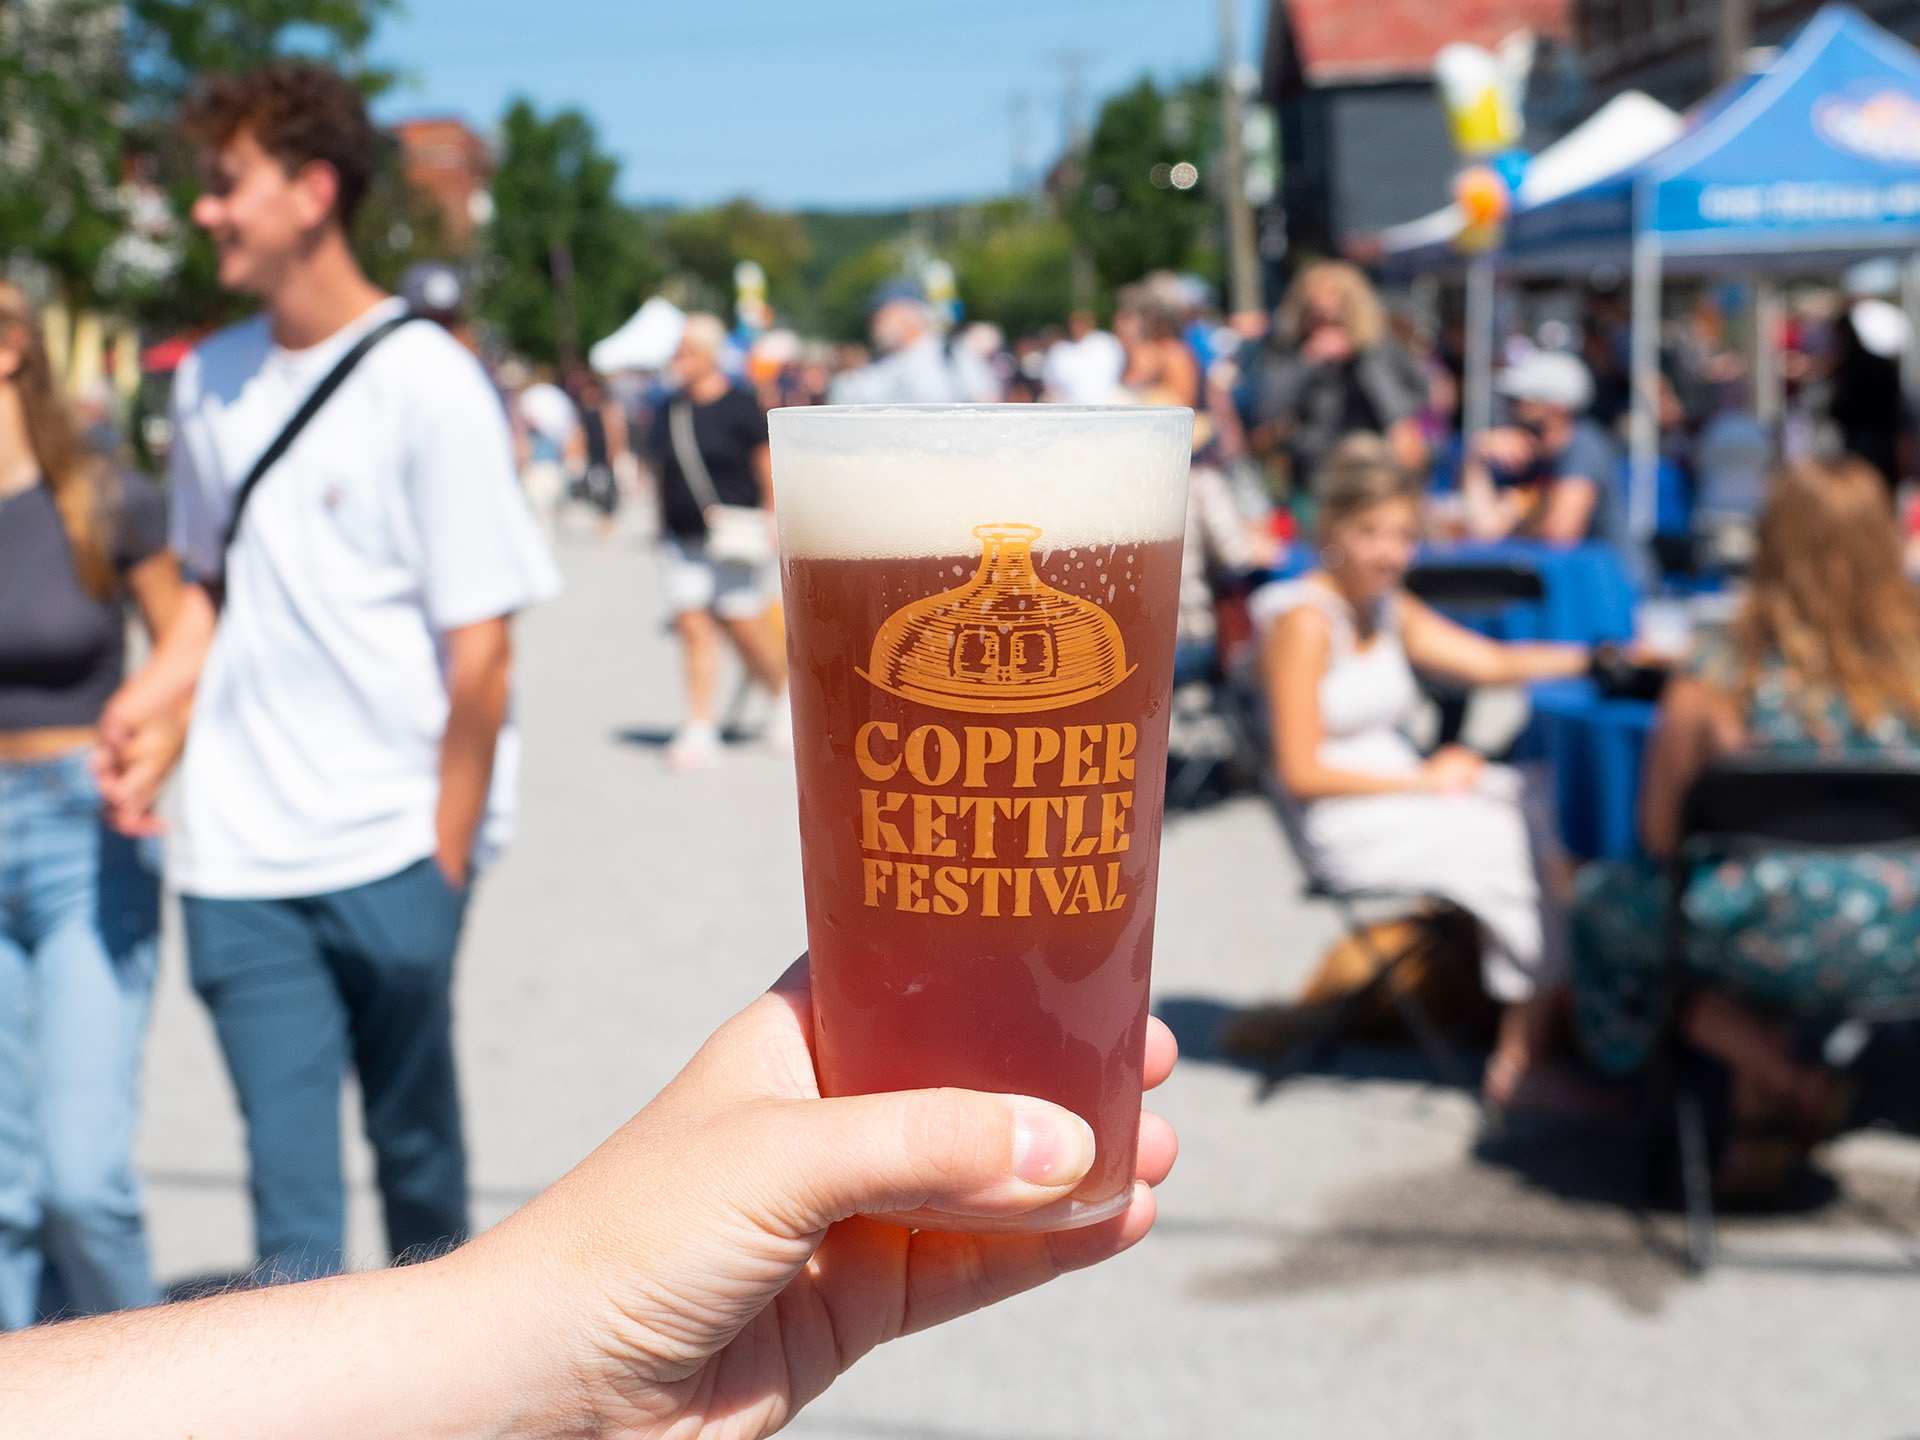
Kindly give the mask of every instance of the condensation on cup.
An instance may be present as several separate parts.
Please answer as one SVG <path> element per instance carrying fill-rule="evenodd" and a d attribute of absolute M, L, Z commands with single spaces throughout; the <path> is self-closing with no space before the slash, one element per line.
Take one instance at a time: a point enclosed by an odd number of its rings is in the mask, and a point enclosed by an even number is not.
<path fill-rule="evenodd" d="M 819 1077 L 827 1096 L 946 1086 L 1043 1097 L 1080 1113 L 1096 1132 L 1096 1164 L 1070 1198 L 1012 1222 L 925 1211 L 882 1217 L 918 1227 L 965 1231 L 1065 1229 L 1113 1218 L 1128 1207 L 1135 1165 L 1192 412 L 1181 408 L 1012 406 L 800 407 L 771 414 Z"/>

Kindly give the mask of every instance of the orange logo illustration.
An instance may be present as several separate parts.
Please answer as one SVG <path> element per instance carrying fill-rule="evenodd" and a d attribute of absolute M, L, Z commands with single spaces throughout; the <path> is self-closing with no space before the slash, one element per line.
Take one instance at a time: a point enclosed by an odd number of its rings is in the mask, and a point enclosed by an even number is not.
<path fill-rule="evenodd" d="M 905 606 L 886 619 L 874 639 L 869 668 L 856 672 L 883 691 L 922 704 L 975 713 L 1024 713 L 1071 706 L 1107 693 L 1131 675 L 1119 626 L 1094 602 L 1069 595 L 1041 581 L 1030 550 L 1043 531 L 1027 524 L 994 524 L 975 527 L 972 533 L 982 542 L 982 559 L 968 583 Z"/>

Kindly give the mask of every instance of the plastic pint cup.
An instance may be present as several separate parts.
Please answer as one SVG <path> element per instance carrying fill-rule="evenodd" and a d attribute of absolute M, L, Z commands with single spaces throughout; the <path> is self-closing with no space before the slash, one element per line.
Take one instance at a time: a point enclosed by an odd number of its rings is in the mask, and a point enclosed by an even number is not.
<path fill-rule="evenodd" d="M 801 407 L 771 414 L 819 1077 L 828 1096 L 944 1086 L 1039 1096 L 1076 1111 L 1094 1127 L 1098 1158 L 1071 1197 L 1011 1223 L 921 1211 L 887 1218 L 926 1228 L 1048 1230 L 1096 1223 L 1126 1210 L 1134 1178 L 1192 413 L 1182 408 L 1011 406 Z"/>

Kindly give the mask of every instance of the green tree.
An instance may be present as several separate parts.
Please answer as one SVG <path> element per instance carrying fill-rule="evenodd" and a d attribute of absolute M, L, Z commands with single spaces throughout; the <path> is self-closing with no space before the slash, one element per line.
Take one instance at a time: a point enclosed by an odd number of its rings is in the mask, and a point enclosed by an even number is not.
<path fill-rule="evenodd" d="M 980 232 L 954 249 L 952 256 L 968 318 L 994 321 L 1011 335 L 1029 334 L 1065 319 L 1071 296 L 1070 233 L 1061 221 L 1035 215 L 1023 202 L 1000 202 L 982 211 Z"/>
<path fill-rule="evenodd" d="M 163 118 L 197 78 L 206 73 L 241 71 L 294 52 L 318 57 L 357 79 L 371 97 L 391 86 L 394 74 L 367 66 L 364 52 L 382 17 L 400 10 L 400 0 L 127 0 L 126 9 L 131 63 L 141 78 L 141 93 L 148 115 Z"/>
<path fill-rule="evenodd" d="M 863 343 L 867 338 L 867 308 L 871 295 L 880 285 L 901 275 L 905 257 L 905 236 L 893 240 L 883 241 L 846 257 L 829 272 L 816 293 L 817 330 L 829 339 Z"/>
<path fill-rule="evenodd" d="M 768 300 L 778 309 L 794 298 L 797 278 L 811 251 L 806 228 L 796 215 L 764 210 L 750 200 L 741 197 L 716 206 L 679 212 L 665 218 L 660 237 L 664 258 L 671 272 L 685 285 L 691 281 L 690 297 L 706 308 L 725 313 L 732 303 L 734 266 L 745 259 L 759 263 L 768 277 Z"/>
<path fill-rule="evenodd" d="M 1105 294 L 1155 269 L 1195 270 L 1214 279 L 1219 273 L 1217 234 L 1218 206 L 1210 181 L 1218 145 L 1217 90 L 1212 82 L 1189 82 L 1167 96 L 1148 78 L 1106 101 L 1088 144 L 1082 177 L 1064 205 L 1066 222 L 1092 258 Z M 1198 167 L 1201 183 L 1183 191 L 1171 184 L 1171 168 L 1184 161 Z"/>
<path fill-rule="evenodd" d="M 592 123 L 576 109 L 542 117 L 527 100 L 513 101 L 502 120 L 500 153 L 493 184 L 494 218 L 488 230 L 489 281 L 481 308 L 513 348 L 537 360 L 571 363 L 585 345 L 613 331 L 657 284 L 662 271 L 652 255 L 646 223 L 616 197 L 619 161 L 601 150 Z"/>
<path fill-rule="evenodd" d="M 98 0 L 67 0 L 64 4 L 0 5 L 0 254 L 36 263 L 72 312 L 97 300 L 101 262 L 120 231 L 124 214 L 119 189 L 121 147 L 119 121 L 128 94 L 117 6 Z"/>
<path fill-rule="evenodd" d="M 353 248 L 370 278 L 384 288 L 395 289 L 407 268 L 419 260 L 448 258 L 452 249 L 444 214 L 436 200 L 407 181 L 401 146 L 392 135 L 382 135 L 379 162 L 353 228 Z"/>

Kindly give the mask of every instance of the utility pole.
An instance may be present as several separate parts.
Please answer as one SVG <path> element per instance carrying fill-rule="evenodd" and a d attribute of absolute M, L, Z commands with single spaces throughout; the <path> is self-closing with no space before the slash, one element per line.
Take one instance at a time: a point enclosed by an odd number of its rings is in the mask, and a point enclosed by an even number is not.
<path fill-rule="evenodd" d="M 1719 0 L 1718 19 L 1716 30 L 1716 79 L 1723 84 L 1739 78 L 1746 72 L 1746 56 L 1752 44 L 1753 22 L 1753 0 Z"/>
<path fill-rule="evenodd" d="M 1015 90 L 1009 95 L 1010 125 L 1010 187 L 1015 196 L 1024 198 L 1030 189 L 1029 138 L 1030 95 L 1023 91 Z"/>
<path fill-rule="evenodd" d="M 548 256 L 550 277 L 553 289 L 556 352 L 560 370 L 563 375 L 570 373 L 578 364 L 578 323 L 575 299 L 575 272 L 574 259 L 569 239 L 556 226 L 551 233 Z"/>
<path fill-rule="evenodd" d="M 1235 313 L 1263 309 L 1254 220 L 1247 185 L 1247 164 L 1242 126 L 1243 105 L 1237 82 L 1236 0 L 1219 0 L 1220 60 L 1219 83 L 1222 112 L 1224 179 L 1229 267 L 1230 310 Z"/>
<path fill-rule="evenodd" d="M 1052 58 L 1062 71 L 1062 127 L 1066 150 L 1061 199 L 1063 212 L 1072 195 L 1084 181 L 1087 134 L 1083 116 L 1083 71 L 1091 56 L 1087 51 L 1066 50 L 1055 53 Z M 1070 284 L 1072 305 L 1077 309 L 1090 308 L 1093 304 L 1096 278 L 1092 260 L 1080 238 L 1070 229 Z"/>
<path fill-rule="evenodd" d="M 1084 148 L 1086 137 L 1083 109 L 1083 88 L 1085 67 L 1091 58 L 1091 52 L 1080 50 L 1061 50 L 1050 57 L 1062 71 L 1062 135 L 1067 152 L 1077 157 Z"/>

